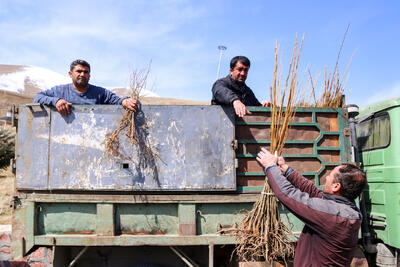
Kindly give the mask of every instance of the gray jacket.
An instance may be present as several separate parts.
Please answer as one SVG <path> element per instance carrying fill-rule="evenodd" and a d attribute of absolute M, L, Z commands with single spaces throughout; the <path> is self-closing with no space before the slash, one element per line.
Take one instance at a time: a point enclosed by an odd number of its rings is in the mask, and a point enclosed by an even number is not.
<path fill-rule="evenodd" d="M 270 185 L 277 198 L 296 216 L 303 221 L 305 225 L 299 239 L 295 253 L 294 267 L 325 266 L 346 266 L 350 263 L 357 245 L 358 239 L 358 232 L 361 224 L 362 216 L 354 201 L 341 196 L 337 196 L 323 193 L 313 182 L 308 180 L 291 168 L 288 169 L 284 177 L 281 172 L 278 166 L 274 165 L 269 167 L 265 171 Z"/>

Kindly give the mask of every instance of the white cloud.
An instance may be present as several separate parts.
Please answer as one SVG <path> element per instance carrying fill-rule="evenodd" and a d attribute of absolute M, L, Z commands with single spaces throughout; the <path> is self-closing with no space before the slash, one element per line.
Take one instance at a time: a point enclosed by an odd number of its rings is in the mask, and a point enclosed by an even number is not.
<path fill-rule="evenodd" d="M 192 76 L 187 72 L 192 71 L 189 61 L 202 55 L 201 49 L 203 45 L 202 41 L 184 38 L 179 31 L 181 27 L 186 27 L 188 23 L 205 15 L 206 11 L 201 7 L 194 7 L 193 3 L 181 0 L 163 1 L 94 1 L 74 3 L 74 1 L 64 2 L 40 2 L 33 6 L 27 2 L 18 2 L 13 6 L 9 3 L 4 5 L 9 7 L 9 13 L 15 10 L 15 15 L 8 14 L 9 19 L 0 19 L 0 36 L 5 37 L 0 44 L 0 63 L 42 66 L 63 73 L 67 73 L 69 62 L 77 58 L 87 59 L 93 65 L 92 82 L 104 86 L 126 85 L 129 75 L 129 70 L 136 67 L 140 68 L 146 66 L 149 60 L 153 59 L 154 65 L 160 66 L 154 76 L 161 81 L 169 80 L 171 72 L 167 69 L 180 69 L 188 77 Z M 182 64 L 173 59 L 168 61 L 168 57 L 178 57 L 186 55 L 184 67 L 172 64 Z M 185 79 L 184 84 L 191 82 Z"/>
<path fill-rule="evenodd" d="M 53 2 L 48 6 L 43 6 L 39 9 L 29 11 L 21 16 L 16 15 L 18 18 L 7 20 L 0 23 L 0 33 L 4 36 L 9 37 L 4 40 L 9 43 L 15 40 L 19 42 L 27 41 L 32 42 L 38 41 L 44 42 L 48 41 L 52 42 L 61 39 L 67 38 L 72 41 L 76 38 L 96 39 L 101 41 L 113 43 L 132 44 L 138 45 L 155 38 L 164 37 L 171 37 L 167 35 L 191 20 L 199 17 L 205 13 L 205 9 L 192 7 L 189 2 L 179 1 L 163 1 L 151 2 L 133 1 L 125 5 L 117 4 L 110 5 L 105 1 L 100 1 L 90 2 L 88 3 L 81 3 L 77 6 L 72 2 Z M 68 44 L 58 43 L 63 46 Z"/>

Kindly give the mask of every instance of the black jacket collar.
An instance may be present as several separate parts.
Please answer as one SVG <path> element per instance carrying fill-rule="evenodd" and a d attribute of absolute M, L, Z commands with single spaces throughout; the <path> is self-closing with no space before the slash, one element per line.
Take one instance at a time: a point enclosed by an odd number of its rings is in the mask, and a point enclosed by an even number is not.
<path fill-rule="evenodd" d="M 239 90 L 243 91 L 242 87 L 243 88 L 247 88 L 246 84 L 244 83 L 239 83 L 232 78 L 231 74 L 229 74 L 228 73 L 227 78 L 230 82 L 232 84 L 236 86 Z"/>
<path fill-rule="evenodd" d="M 342 196 L 338 196 L 329 194 L 323 193 L 323 198 L 328 200 L 332 200 L 338 203 L 349 205 L 352 208 L 356 210 L 358 210 L 357 206 L 356 205 L 355 201 Z"/>

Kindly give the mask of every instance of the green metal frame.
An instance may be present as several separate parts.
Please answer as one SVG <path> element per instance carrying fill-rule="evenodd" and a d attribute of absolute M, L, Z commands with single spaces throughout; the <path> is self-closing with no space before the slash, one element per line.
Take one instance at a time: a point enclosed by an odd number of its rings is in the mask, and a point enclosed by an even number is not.
<path fill-rule="evenodd" d="M 14 223 L 20 223 L 25 231 L 13 240 L 13 258 L 18 259 L 29 253 L 37 246 L 140 246 L 147 245 L 170 246 L 216 245 L 235 244 L 237 238 L 228 231 L 225 235 L 219 231 L 234 228 L 245 217 L 245 210 L 251 209 L 255 201 L 259 198 L 259 194 L 239 194 L 163 195 L 112 195 L 98 194 L 94 195 L 82 194 L 62 194 L 54 193 L 44 193 L 20 195 L 21 201 L 15 211 Z M 300 233 L 302 225 L 288 210 L 281 207 L 281 218 L 292 230 L 296 234 Z M 132 232 L 125 233 L 118 230 L 121 225 L 128 228 Z M 125 212 L 117 212 L 122 206 Z"/>
<path fill-rule="evenodd" d="M 311 113 L 312 118 L 312 122 L 297 122 L 290 124 L 294 126 L 312 126 L 316 128 L 320 131 L 320 135 L 315 140 L 307 141 L 297 141 L 287 140 L 286 144 L 313 144 L 313 154 L 301 154 L 291 155 L 283 154 L 283 157 L 288 158 L 314 158 L 320 160 L 322 167 L 316 172 L 304 172 L 303 175 L 314 176 L 316 184 L 319 186 L 319 175 L 324 171 L 327 166 L 335 166 L 345 162 L 349 162 L 350 160 L 349 156 L 351 152 L 349 142 L 349 137 L 345 135 L 344 129 L 348 127 L 347 115 L 347 111 L 341 108 L 297 108 L 296 112 L 307 113 Z M 336 113 L 337 115 L 339 131 L 331 132 L 325 132 L 317 122 L 317 113 Z M 317 145 L 324 137 L 330 135 L 339 136 L 339 147 L 321 147 Z M 320 151 L 339 151 L 341 160 L 341 162 L 327 162 L 317 153 Z M 236 141 L 240 144 L 269 144 L 271 140 L 251 140 L 241 139 Z M 248 192 L 261 191 L 263 187 L 238 186 L 238 192 Z M 260 126 L 271 125 L 271 122 L 249 122 L 237 121 L 235 125 L 249 125 Z M 265 176 L 264 172 L 238 172 L 236 176 Z M 253 113 L 262 112 L 270 112 L 271 108 L 259 107 L 249 107 L 248 110 Z M 256 154 L 245 153 L 236 155 L 237 158 L 256 158 Z"/>
<path fill-rule="evenodd" d="M 29 253 L 37 246 L 134 246 L 153 245 L 166 246 L 235 244 L 235 235 L 219 234 L 219 230 L 232 227 L 244 217 L 243 210 L 250 209 L 259 196 L 258 194 L 172 195 L 161 194 L 149 195 L 87 194 L 63 194 L 51 192 L 53 193 L 24 194 L 20 192 L 20 201 L 15 210 L 13 224 L 19 224 L 22 229 L 13 240 L 13 258 L 18 259 Z M 123 224 L 135 233 L 121 233 L 117 228 Z M 123 212 L 117 212 L 122 207 Z"/>

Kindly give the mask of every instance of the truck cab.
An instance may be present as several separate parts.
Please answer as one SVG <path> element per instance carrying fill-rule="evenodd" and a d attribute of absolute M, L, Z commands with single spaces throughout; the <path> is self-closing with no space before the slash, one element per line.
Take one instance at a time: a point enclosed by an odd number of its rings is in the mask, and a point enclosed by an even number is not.
<path fill-rule="evenodd" d="M 369 224 L 370 233 L 377 244 L 376 264 L 379 266 L 399 266 L 400 242 L 400 151 L 400 98 L 396 98 L 376 103 L 362 108 L 361 107 L 356 129 L 359 155 L 363 170 L 367 173 L 367 186 L 363 194 L 366 204 L 366 208 Z"/>

